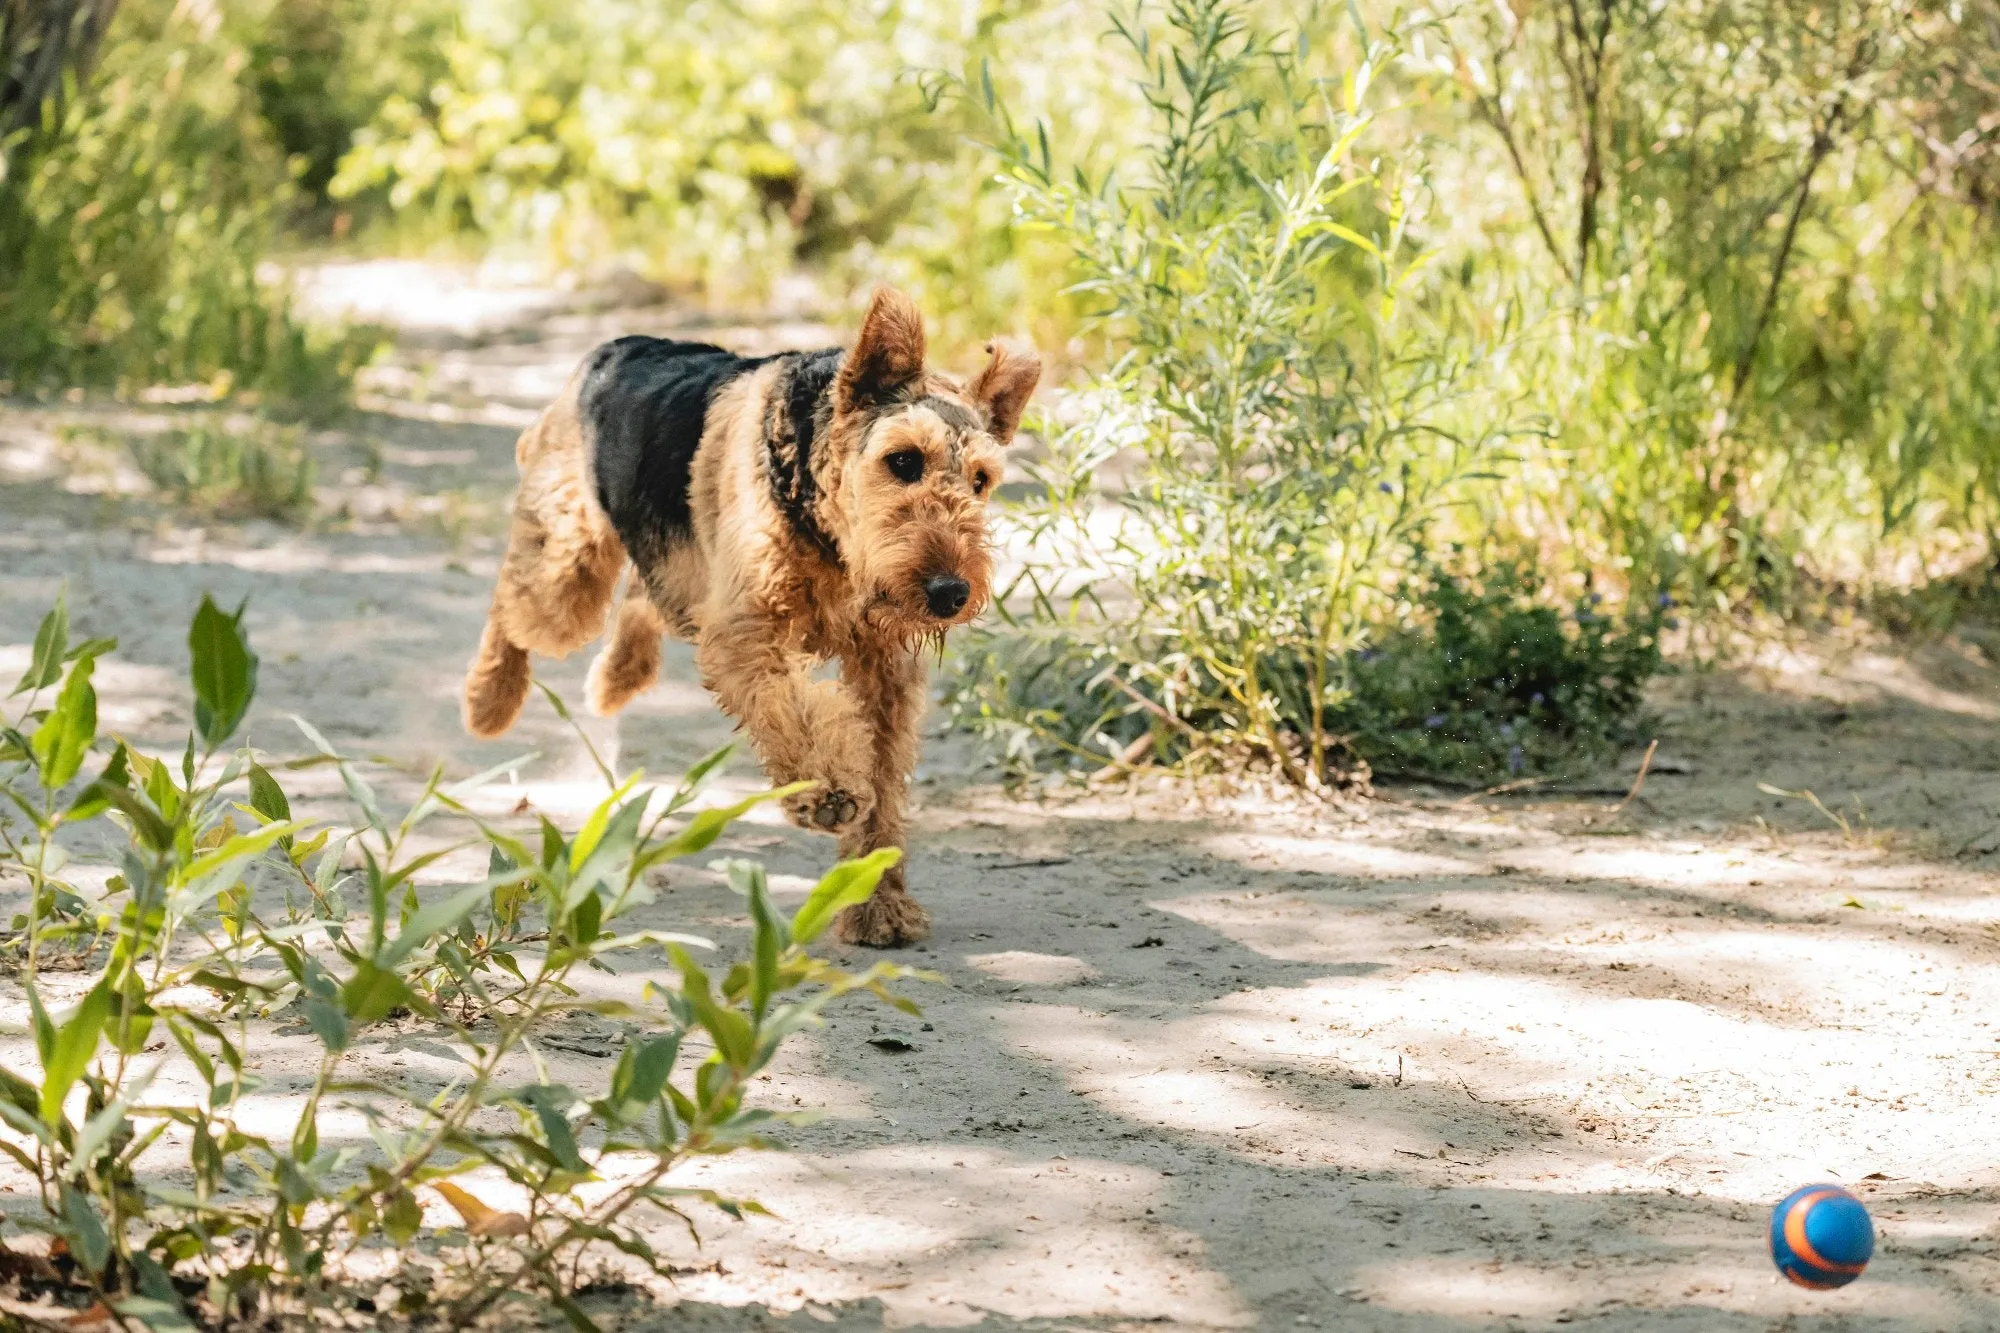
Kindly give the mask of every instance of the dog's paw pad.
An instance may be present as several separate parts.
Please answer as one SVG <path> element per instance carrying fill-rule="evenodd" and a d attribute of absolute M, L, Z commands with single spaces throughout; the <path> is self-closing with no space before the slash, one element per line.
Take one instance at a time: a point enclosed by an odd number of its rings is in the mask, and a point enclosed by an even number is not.
<path fill-rule="evenodd" d="M 801 827 L 826 832 L 839 832 L 853 825 L 868 812 L 868 803 L 865 797 L 836 785 L 798 794 L 785 802 L 785 808 L 792 821 Z"/>
<path fill-rule="evenodd" d="M 814 805 L 812 812 L 813 821 L 822 828 L 835 828 L 852 822 L 859 810 L 859 806 L 855 799 L 842 790 L 828 793 Z"/>

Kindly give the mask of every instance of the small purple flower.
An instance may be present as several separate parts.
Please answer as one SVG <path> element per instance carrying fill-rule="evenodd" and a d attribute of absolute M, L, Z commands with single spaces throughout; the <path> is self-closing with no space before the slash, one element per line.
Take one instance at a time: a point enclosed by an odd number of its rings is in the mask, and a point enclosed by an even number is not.
<path fill-rule="evenodd" d="M 1510 774 L 1520 774 L 1525 767 L 1525 754 L 1522 746 L 1517 744 L 1511 747 L 1507 755 L 1507 767 Z"/>
<path fill-rule="evenodd" d="M 1436 729 L 1443 726 L 1447 719 L 1445 714 L 1433 714 L 1426 719 L 1425 726 L 1430 729 Z"/>
<path fill-rule="evenodd" d="M 1539 705 L 1544 702 L 1545 695 L 1538 691 L 1531 695 L 1530 702 L 1531 705 Z"/>
<path fill-rule="evenodd" d="M 1394 494 L 1394 488 L 1392 484 L 1385 481 L 1378 483 L 1378 490 L 1385 494 Z"/>
<path fill-rule="evenodd" d="M 1675 604 L 1674 599 L 1670 593 L 1663 592 L 1658 595 L 1657 603 L 1660 608 L 1667 608 Z"/>

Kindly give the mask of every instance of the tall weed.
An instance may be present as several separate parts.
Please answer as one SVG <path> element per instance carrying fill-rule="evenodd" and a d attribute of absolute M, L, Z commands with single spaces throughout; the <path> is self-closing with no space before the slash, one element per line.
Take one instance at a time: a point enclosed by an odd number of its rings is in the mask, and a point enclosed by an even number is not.
<path fill-rule="evenodd" d="M 1487 493 L 1488 520 L 1554 564 L 1682 590 L 1700 615 L 1760 604 L 1787 615 L 1810 609 L 1815 586 L 1919 582 L 1990 545 L 1995 521 L 1991 320 L 1981 319 L 2000 283 L 2000 245 L 1978 197 L 1990 170 L 1990 137 L 1968 127 L 1996 109 L 1991 88 L 1961 75 L 1995 39 L 1993 16 L 1953 7 L 1902 7 L 1871 1 L 1819 10 L 1757 0 L 1705 0 L 1658 10 L 1607 1 L 1568 8 L 1464 4 L 1443 8 L 1428 63 L 1435 106 L 1458 107 L 1478 148 L 1455 163 L 1453 185 L 1473 199 L 1485 280 L 1551 315 L 1551 334 L 1526 346 L 1514 368 L 1561 430 L 1526 456 L 1518 481 Z M 1491 195 L 1489 160 L 1507 166 L 1509 195 Z"/>
<path fill-rule="evenodd" d="M 1253 27 L 1247 7 L 1229 0 L 1172 0 L 1158 16 L 1143 7 L 1115 18 L 1115 39 L 1136 63 L 1151 124 L 1146 154 L 1124 174 L 1059 164 L 1044 126 L 1021 132 L 989 85 L 961 85 L 1001 130 L 996 149 L 1025 218 L 1071 247 L 1078 289 L 1117 361 L 1054 427 L 1023 518 L 1033 550 L 1008 600 L 1010 626 L 974 647 L 956 706 L 989 730 L 1025 727 L 1107 764 L 1168 759 L 1198 768 L 1255 761 L 1312 790 L 1345 782 L 1355 756 L 1331 719 L 1349 693 L 1346 665 L 1458 482 L 1500 451 L 1507 411 L 1483 394 L 1480 369 L 1499 349 L 1421 288 L 1426 189 L 1420 155 L 1384 156 L 1375 138 L 1374 81 L 1393 48 L 1364 32 L 1348 57 L 1311 46 L 1319 21 L 1277 34 Z M 1043 702 L 1020 693 L 1024 672 L 1041 681 L 1088 679 L 1089 706 L 1050 729 Z M 1135 468 L 1105 506 L 1097 480 L 1112 463 L 1130 458 Z"/>
<path fill-rule="evenodd" d="M 159 383 L 212 383 L 218 391 L 248 390 L 320 413 L 344 400 L 353 371 L 374 347 L 367 338 L 310 330 L 292 318 L 286 295 L 259 277 L 290 190 L 285 164 L 268 143 L 240 78 L 245 62 L 243 26 L 233 5 L 189 6 L 166 0 L 132 0 L 121 6 L 95 66 L 76 95 L 47 105 L 43 124 L 14 143 L 0 187 L 0 383 L 17 392 L 71 384 L 132 388 Z"/>

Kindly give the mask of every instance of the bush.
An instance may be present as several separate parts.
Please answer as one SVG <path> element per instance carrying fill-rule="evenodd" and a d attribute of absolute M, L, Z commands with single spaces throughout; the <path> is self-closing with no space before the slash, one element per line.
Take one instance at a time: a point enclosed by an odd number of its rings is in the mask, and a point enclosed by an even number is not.
<path fill-rule="evenodd" d="M 1566 615 L 1538 599 L 1539 583 L 1525 568 L 1504 563 L 1486 570 L 1476 582 L 1433 566 L 1404 587 L 1401 600 L 1417 611 L 1419 622 L 1386 635 L 1347 662 L 1349 696 L 1333 714 L 1333 723 L 1380 776 L 1448 778 L 1489 782 L 1572 771 L 1634 736 L 1646 685 L 1661 667 L 1658 637 L 1666 612 L 1660 603 L 1614 615 L 1596 593 L 1579 598 Z"/>
<path fill-rule="evenodd" d="M 1355 785 L 1379 776 L 1485 784 L 1574 773 L 1639 734 L 1645 685 L 1661 668 L 1659 633 L 1668 616 L 1663 602 L 1613 613 L 1596 593 L 1583 595 L 1564 613 L 1546 601 L 1540 582 L 1525 568 L 1502 560 L 1473 578 L 1427 563 L 1403 583 L 1395 597 L 1400 626 L 1374 628 L 1371 645 L 1329 664 L 1338 692 L 1323 716 L 1329 744 L 1344 761 L 1334 776 Z M 1176 715 L 1128 685 L 1124 664 L 1103 641 L 1046 624 L 974 635 L 947 690 L 954 720 L 989 743 L 1013 786 L 1052 766 L 1082 777 L 1116 772 L 1150 758 L 1182 763 L 1213 749 L 1215 739 L 1197 729 L 1205 717 L 1189 710 Z M 1301 678 L 1288 686 L 1296 695 L 1313 684 Z"/>
<path fill-rule="evenodd" d="M 298 521 L 311 513 L 317 468 L 298 427 L 257 421 L 245 428 L 221 422 L 208 422 L 155 435 L 131 437 L 129 448 L 137 466 L 159 492 L 195 512 L 224 517 L 260 517 Z"/>
<path fill-rule="evenodd" d="M 286 167 L 268 142 L 240 77 L 246 62 L 243 26 L 232 7 L 176 5 L 172 0 L 129 0 L 119 10 L 97 63 L 77 96 L 47 106 L 49 121 L 11 144 L 0 186 L 0 383 L 20 392 L 69 383 L 123 387 L 200 381 L 326 412 L 343 400 L 354 369 L 373 351 L 372 339 L 312 332 L 293 319 L 286 296 L 258 276 L 289 197 Z"/>
<path fill-rule="evenodd" d="M 1992 311 L 2000 274 L 1990 197 L 1992 136 L 1968 127 L 2000 110 L 1990 82 L 1965 76 L 1994 52 L 2000 26 L 1990 8 L 1860 3 L 1829 12 L 1760 0 L 1695 0 L 1657 11 L 1631 6 L 1440 5 L 1432 107 L 1457 107 L 1470 153 L 1454 170 L 1463 194 L 1486 195 L 1464 232 L 1486 281 L 1549 313 L 1548 335 L 1525 346 L 1512 371 L 1560 429 L 1487 499 L 1491 521 L 1556 563 L 1679 588 L 1700 614 L 1762 604 L 1788 616 L 1809 609 L 1811 585 L 1917 581 L 1993 542 L 2000 515 Z M 1512 173 L 1509 190 L 1491 193 L 1489 160 Z"/>
<path fill-rule="evenodd" d="M 431 6 L 441 40 L 434 54 L 414 44 L 394 48 L 400 58 L 436 61 L 436 77 L 389 94 L 358 134 L 331 187 L 336 195 L 382 192 L 403 229 L 478 236 L 489 244 L 529 248 L 567 269 L 622 261 L 654 276 L 699 279 L 723 291 L 757 292 L 800 253 L 831 252 L 862 238 L 880 239 L 907 201 L 898 162 L 935 157 L 949 145 L 916 118 L 916 89 L 898 86 L 902 67 L 892 43 L 905 22 L 897 10 L 762 2 L 670 8 L 627 0 L 585 7 L 540 0 L 481 0 Z"/>
<path fill-rule="evenodd" d="M 63 602 L 43 621 L 10 725 L 0 728 L 0 876 L 27 891 L 5 944 L 30 1010 L 39 1070 L 0 1070 L 0 1147 L 35 1183 L 42 1212 L 9 1219 L 54 1234 L 67 1257 L 40 1285 L 159 1331 L 296 1318 L 327 1302 L 352 1251 L 384 1240 L 401 1249 L 407 1309 L 456 1329 L 509 1299 L 555 1305 L 578 1329 L 593 1326 L 571 1298 L 585 1251 L 602 1244 L 660 1270 L 637 1219 L 648 1209 L 682 1219 L 698 1201 L 737 1216 L 756 1205 L 672 1183 L 687 1158 L 764 1145 L 791 1117 L 751 1103 L 752 1079 L 832 999 L 860 988 L 909 1010 L 885 985 L 911 972 L 886 963 L 846 973 L 807 952 L 836 911 L 869 895 L 895 851 L 835 867 L 788 921 L 753 863 L 726 865 L 753 922 L 749 956 L 718 974 L 694 959 L 707 941 L 632 925 L 663 867 L 703 851 L 745 810 L 782 792 L 689 813 L 714 754 L 671 789 L 604 772 L 609 794 L 573 835 L 546 820 L 525 840 L 469 811 L 466 796 L 509 766 L 451 785 L 436 771 L 407 812 L 386 812 L 362 772 L 303 721 L 308 756 L 283 765 L 251 747 L 229 750 L 253 698 L 258 666 L 240 619 L 205 600 L 189 629 L 195 727 L 177 764 L 98 733 L 93 670 L 112 642 L 70 643 Z M 303 1023 L 321 1054 L 287 1136 L 259 1133 L 248 1111 L 269 1070 L 254 1025 L 284 1014 Z M 619 1020 L 634 1032 L 602 1087 L 579 1090 L 551 1082 L 531 1043 L 552 1020 L 581 1013 Z M 387 1023 L 414 1024 L 452 1047 L 464 1070 L 442 1089 L 408 1090 L 358 1075 L 351 1061 L 366 1032 Z M 278 773 L 330 766 L 346 794 L 351 822 L 328 824 L 295 813 Z M 441 1196 L 461 1219 L 472 1247 L 425 1257 L 406 1248 L 421 1226 L 420 1188 Z M 581 971 L 663 949 L 677 984 L 577 987 Z M 485 852 L 482 880 L 418 893 L 418 873 L 467 847 Z M 334 1105 L 361 1113 L 369 1138 L 324 1145 L 320 1119 Z M 525 1213 L 490 1204 L 468 1171 L 501 1175 L 531 1201 Z M 50 1012 L 48 974 L 85 970 L 74 1008 Z M 460 826 L 439 846 L 437 823 Z"/>
<path fill-rule="evenodd" d="M 973 675 L 957 694 L 961 714 L 995 728 L 1043 729 L 1037 703 L 1017 688 L 1030 678 L 1073 703 L 1124 694 L 1126 716 L 1153 733 L 1152 755 L 1204 768 L 1260 762 L 1309 790 L 1340 784 L 1352 760 L 1332 721 L 1345 696 L 1343 660 L 1362 644 L 1406 563 L 1461 479 L 1502 441 L 1502 410 L 1482 397 L 1479 372 L 1506 328 L 1480 331 L 1420 285 L 1424 188 L 1418 155 L 1384 159 L 1371 141 L 1370 85 L 1393 48 L 1364 34 L 1346 62 L 1298 32 L 1259 32 L 1233 0 L 1173 0 L 1155 32 L 1144 9 L 1118 20 L 1117 39 L 1139 60 L 1153 136 L 1142 166 L 1123 177 L 1057 166 L 1046 129 L 1021 134 L 991 89 L 972 88 L 1002 131 L 997 148 L 1026 218 L 1068 243 L 1097 328 L 1118 360 L 1053 433 L 1024 518 L 1037 545 L 1015 589 L 1009 629 L 972 651 Z M 1134 762 L 1142 753 L 1093 721 L 1064 740 L 1103 762 Z M 1109 461 L 1136 456 L 1136 472 L 1102 513 L 1096 476 Z"/>

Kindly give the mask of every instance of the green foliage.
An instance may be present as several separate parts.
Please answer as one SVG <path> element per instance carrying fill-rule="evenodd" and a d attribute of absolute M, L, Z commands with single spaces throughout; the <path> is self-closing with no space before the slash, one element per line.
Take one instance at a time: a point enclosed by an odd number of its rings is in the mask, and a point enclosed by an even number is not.
<path fill-rule="evenodd" d="M 22 391 L 63 383 L 120 386 L 198 382 L 249 390 L 320 412 L 343 400 L 354 368 L 373 348 L 368 339 L 310 331 L 291 318 L 286 298 L 258 275 L 289 193 L 286 168 L 270 146 L 242 85 L 243 25 L 234 6 L 178 6 L 170 0 L 130 0 L 121 6 L 97 60 L 74 97 L 47 103 L 42 123 L 10 142 L 0 183 L 0 382 Z"/>
<path fill-rule="evenodd" d="M 1378 775 L 1443 776 L 1492 782 L 1571 770 L 1634 736 L 1646 684 L 1660 669 L 1659 635 L 1665 606 L 1608 611 L 1601 596 L 1586 593 L 1564 613 L 1538 600 L 1538 583 L 1526 569 L 1503 564 L 1487 569 L 1476 582 L 1430 566 L 1400 592 L 1415 621 L 1347 660 L 1347 697 L 1331 720 Z"/>
<path fill-rule="evenodd" d="M 1297 32 L 1263 33 L 1229 0 L 1174 0 L 1157 35 L 1144 9 L 1118 20 L 1117 35 L 1137 60 L 1153 130 L 1143 166 L 1123 176 L 1057 168 L 1045 129 L 1023 134 L 988 87 L 973 89 L 1002 131 L 998 149 L 1025 215 L 1072 247 L 1079 287 L 1119 358 L 1074 418 L 1053 431 L 1026 519 L 1037 549 L 1017 583 L 1016 626 L 1040 643 L 1011 668 L 1041 678 L 1059 661 L 1087 662 L 1092 679 L 1128 696 L 1128 712 L 1157 732 L 1154 754 L 1197 763 L 1263 761 L 1308 789 L 1336 782 L 1349 755 L 1328 720 L 1342 698 L 1341 659 L 1361 642 L 1399 564 L 1422 539 L 1459 480 L 1503 438 L 1477 379 L 1493 349 L 1471 328 L 1407 300 L 1426 260 L 1412 231 L 1427 197 L 1416 158 L 1397 164 L 1374 154 L 1370 85 L 1393 49 L 1373 40 L 1338 71 Z M 1032 705 L 997 675 L 975 675 L 960 707 L 1033 728 Z M 1138 455 L 1138 473 L 1116 493 L 1116 515 L 1101 512 L 1095 474 L 1124 449 Z M 1139 754 L 1123 743 L 1097 755 L 1098 762 L 1132 762 Z"/>
<path fill-rule="evenodd" d="M 905 162 L 939 157 L 950 142 L 922 118 L 916 89 L 903 81 L 897 37 L 922 27 L 898 9 L 788 3 L 777 0 L 664 7 L 631 0 L 582 7 L 543 0 L 470 0 L 432 6 L 440 39 L 435 55 L 412 45 L 396 51 L 441 65 L 435 77 L 388 96 L 358 135 L 331 188 L 337 196 L 382 190 L 404 226 L 417 217 L 444 233 L 470 232 L 492 242 L 530 246 L 568 266 L 622 260 L 656 276 L 693 277 L 726 289 L 753 291 L 802 255 L 834 252 L 863 239 L 880 241 L 908 204 Z"/>
<path fill-rule="evenodd" d="M 1669 619 L 1664 601 L 1615 611 L 1597 594 L 1585 594 L 1564 611 L 1551 604 L 1531 571 L 1501 560 L 1472 578 L 1419 559 L 1418 571 L 1403 580 L 1369 645 L 1326 665 L 1338 688 L 1323 717 L 1329 740 L 1343 766 L 1332 780 L 1380 776 L 1489 783 L 1576 771 L 1638 734 L 1645 685 L 1661 669 L 1660 630 Z M 947 694 L 956 722 L 984 738 L 1016 785 L 1051 766 L 1089 777 L 1160 758 L 1181 764 L 1214 750 L 1215 718 L 1184 705 L 1178 714 L 1126 684 L 1129 672 L 1108 644 L 1055 623 L 978 635 L 965 650 Z M 1287 683 L 1294 694 L 1312 687 L 1304 678 Z"/>
<path fill-rule="evenodd" d="M 300 427 L 260 419 L 247 422 L 211 420 L 157 434 L 129 437 L 129 451 L 140 470 L 160 493 L 197 512 L 232 517 L 261 517 L 296 520 L 311 514 L 317 469 Z"/>
<path fill-rule="evenodd" d="M 1443 11 L 1437 60 L 1484 146 L 1513 168 L 1513 188 L 1484 209 L 1484 282 L 1529 295 L 1552 325 L 1513 366 L 1560 429 L 1491 500 L 1494 523 L 1574 567 L 1627 571 L 1641 584 L 1674 583 L 1704 612 L 1761 601 L 1786 614 L 1800 609 L 1811 581 L 1865 585 L 1906 565 L 1963 558 L 1967 540 L 1989 542 L 2000 512 L 1994 487 L 1993 295 L 2000 290 L 2000 249 L 1981 195 L 1991 177 L 1991 135 L 1970 126 L 2000 109 L 1990 83 L 1964 74 L 1995 48 L 1991 9 L 1859 3 L 1821 9 L 1755 0 L 1702 0 L 1661 10 L 1606 0 L 1578 6 L 1458 5 Z M 1476 154 L 1458 172 L 1486 172 Z"/>
<path fill-rule="evenodd" d="M 177 766 L 98 733 L 91 672 L 107 641 L 70 645 L 63 601 L 44 620 L 10 725 L 0 732 L 0 877 L 22 882 L 29 902 L 6 936 L 33 1022 L 38 1071 L 0 1071 L 0 1148 L 34 1180 L 43 1211 L 13 1219 L 55 1234 L 75 1262 L 69 1279 L 127 1320 L 158 1330 L 309 1311 L 350 1252 L 379 1238 L 406 1246 L 420 1226 L 419 1188 L 435 1189 L 462 1218 L 473 1249 L 419 1299 L 445 1327 L 463 1327 L 507 1299 L 543 1299 L 590 1328 L 570 1297 L 584 1252 L 600 1243 L 660 1269 L 638 1220 L 647 1209 L 683 1220 L 697 1201 L 739 1217 L 756 1204 L 672 1183 L 671 1172 L 690 1157 L 765 1145 L 792 1116 L 754 1106 L 749 1088 L 786 1041 L 837 997 L 861 989 L 914 1013 L 887 985 L 914 972 L 886 963 L 847 973 L 808 952 L 838 910 L 867 898 L 895 857 L 893 850 L 835 868 L 788 921 L 754 864 L 726 865 L 753 922 L 749 957 L 717 976 L 694 958 L 706 941 L 631 924 L 667 865 L 706 849 L 736 815 L 784 791 L 689 814 L 717 753 L 669 790 L 626 776 L 571 836 L 546 820 L 528 841 L 472 812 L 466 799 L 502 769 L 450 785 L 435 771 L 410 809 L 391 817 L 358 767 L 301 720 L 312 754 L 282 765 L 228 747 L 255 696 L 256 663 L 241 622 L 205 598 L 188 634 L 197 726 Z M 288 1138 L 254 1129 L 246 1103 L 266 1082 L 256 1026 L 287 1012 L 300 1018 L 323 1050 Z M 464 1069 L 451 1084 L 425 1093 L 386 1085 L 351 1068 L 370 1028 L 394 1020 L 418 1023 L 454 1049 Z M 633 1035 L 602 1088 L 552 1084 L 532 1045 L 550 1022 L 578 1014 L 621 1021 Z M 299 818 L 273 769 L 334 768 L 353 811 L 351 824 Z M 663 949 L 677 983 L 578 988 L 577 972 Z M 72 1008 L 51 1013 L 47 967 L 56 952 L 95 973 Z M 418 891 L 418 875 L 456 853 L 477 851 L 487 873 L 474 883 Z M 369 1142 L 322 1145 L 320 1117 L 336 1102 L 367 1118 Z M 500 1175 L 532 1200 L 525 1214 L 482 1203 L 471 1171 Z M 88 782 L 76 782 L 91 753 L 104 761 Z M 458 823 L 459 837 L 434 838 L 439 821 Z"/>

